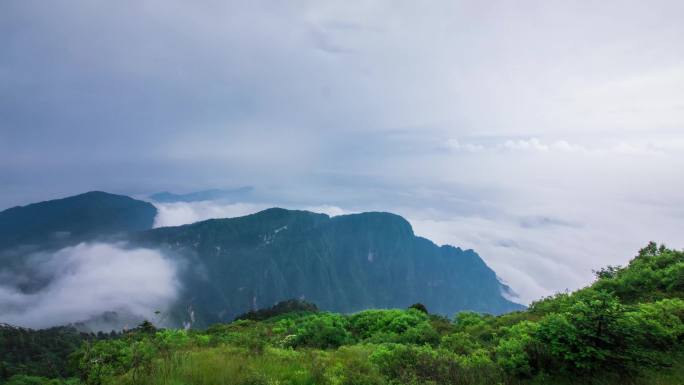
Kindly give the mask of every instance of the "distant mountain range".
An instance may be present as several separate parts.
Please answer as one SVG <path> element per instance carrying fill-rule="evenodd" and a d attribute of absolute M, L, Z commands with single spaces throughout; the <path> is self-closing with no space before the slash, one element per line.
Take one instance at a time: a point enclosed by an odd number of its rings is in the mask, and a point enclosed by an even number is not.
<path fill-rule="evenodd" d="M 244 201 L 250 197 L 254 189 L 248 186 L 227 190 L 221 189 L 212 189 L 182 194 L 177 194 L 165 191 L 153 194 L 149 196 L 151 200 L 162 203 L 185 202 L 212 201 L 220 200 L 223 201 Z"/>
<path fill-rule="evenodd" d="M 244 312 L 270 306 L 279 301 L 292 298 L 306 299 L 324 310 L 352 312 L 368 308 L 406 307 L 416 302 L 424 303 L 432 312 L 448 315 L 464 310 L 492 313 L 502 313 L 524 308 L 506 298 L 511 290 L 499 281 L 496 275 L 474 251 L 450 246 L 439 246 L 414 234 L 410 224 L 402 217 L 390 213 L 374 212 L 330 217 L 323 214 L 274 208 L 240 218 L 214 219 L 181 226 L 152 229 L 156 210 L 152 204 L 128 197 L 100 192 L 90 192 L 76 196 L 14 208 L 0 212 L 0 256 L 0 268 L 15 264 L 8 257 L 20 259 L 23 254 L 6 252 L 28 244 L 32 248 L 52 249 L 91 240 L 125 239 L 131 247 L 145 247 L 159 250 L 180 263 L 181 295 L 170 311 L 170 319 L 177 324 L 191 322 L 196 328 L 231 319 Z"/>

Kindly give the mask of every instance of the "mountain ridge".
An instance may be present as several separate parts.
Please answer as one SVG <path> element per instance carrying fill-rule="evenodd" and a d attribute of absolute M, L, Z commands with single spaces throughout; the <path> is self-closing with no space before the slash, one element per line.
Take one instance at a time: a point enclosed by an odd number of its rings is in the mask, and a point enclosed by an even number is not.
<path fill-rule="evenodd" d="M 152 194 L 148 197 L 153 201 L 161 203 L 168 203 L 183 202 L 187 203 L 192 202 L 226 200 L 235 200 L 244 199 L 250 196 L 254 190 L 254 188 L 250 186 L 241 187 L 232 189 L 211 189 L 178 194 L 167 191 L 160 192 Z"/>
<path fill-rule="evenodd" d="M 237 314 L 267 306 L 289 298 L 301 298 L 316 303 L 324 310 L 351 312 L 374 307 L 404 307 L 416 302 L 423 302 L 438 313 L 451 314 L 460 310 L 472 310 L 493 313 L 500 313 L 524 308 L 503 297 L 502 293 L 509 293 L 511 289 L 500 283 L 497 276 L 475 252 L 448 245 L 439 246 L 427 239 L 415 235 L 409 222 L 394 213 L 372 212 L 331 217 L 306 211 L 271 208 L 257 213 L 235 218 L 212 219 L 182 226 L 152 229 L 133 235 L 132 240 L 141 246 L 158 248 L 170 254 L 185 257 L 196 272 L 184 271 L 184 281 L 198 290 L 190 290 L 194 295 L 186 297 L 199 317 L 209 323 L 226 321 Z"/>

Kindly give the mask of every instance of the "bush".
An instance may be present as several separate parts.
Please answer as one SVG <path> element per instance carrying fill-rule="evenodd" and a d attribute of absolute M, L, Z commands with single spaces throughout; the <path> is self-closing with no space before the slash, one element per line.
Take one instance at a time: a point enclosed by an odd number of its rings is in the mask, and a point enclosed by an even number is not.
<path fill-rule="evenodd" d="M 551 354 L 560 360 L 563 366 L 559 369 L 588 374 L 604 371 L 633 375 L 642 367 L 656 365 L 661 361 L 658 357 L 657 350 L 670 349 L 682 334 L 681 319 L 675 315 L 684 308 L 681 300 L 668 300 L 650 304 L 643 304 L 629 311 L 614 295 L 600 291 L 589 290 L 582 293 L 577 302 L 571 306 L 566 312 L 550 314 L 540 322 L 537 334 L 540 342 L 547 345 Z"/>
<path fill-rule="evenodd" d="M 332 384 L 349 385 L 380 385 L 385 384 L 384 379 L 380 373 L 377 366 L 372 364 L 369 359 L 371 352 L 367 347 L 359 346 L 346 346 L 341 348 L 336 352 L 335 357 L 339 364 L 333 370 L 339 379 L 331 378 L 329 382 Z"/>
<path fill-rule="evenodd" d="M 507 373 L 516 377 L 530 377 L 533 373 L 533 367 L 531 363 L 531 359 L 528 353 L 534 340 L 534 335 L 540 326 L 536 323 L 527 321 L 523 321 L 506 329 L 505 332 L 506 336 L 500 340 L 495 350 L 497 364 Z"/>
<path fill-rule="evenodd" d="M 440 346 L 453 352 L 457 354 L 465 355 L 470 354 L 483 347 L 469 334 L 464 332 L 459 332 L 451 334 L 442 337 L 441 340 Z"/>
<path fill-rule="evenodd" d="M 412 309 L 407 310 L 369 310 L 357 313 L 349 317 L 349 329 L 354 337 L 360 340 L 375 343 L 380 343 L 391 342 L 413 344 L 426 344 L 437 345 L 439 341 L 439 335 L 432 325 L 428 315 L 418 310 Z"/>
<path fill-rule="evenodd" d="M 414 309 L 421 312 L 425 314 L 429 314 L 428 310 L 427 310 L 426 306 L 421 303 L 416 303 L 410 306 L 409 305 L 409 309 Z"/>
<path fill-rule="evenodd" d="M 68 380 L 52 379 L 38 376 L 20 375 L 15 375 L 3 383 L 6 385 L 78 385 L 79 381 L 76 379 L 66 379 Z"/>
<path fill-rule="evenodd" d="M 501 381 L 501 373 L 489 357 L 488 353 L 483 350 L 479 350 L 469 355 L 458 355 L 443 349 L 435 349 L 429 346 L 416 346 L 396 344 L 386 344 L 379 347 L 371 356 L 371 361 L 378 366 L 381 373 L 389 379 L 391 383 L 402 384 L 495 384 Z"/>
<path fill-rule="evenodd" d="M 317 313 L 295 320 L 283 320 L 278 323 L 278 332 L 282 334 L 286 334 L 283 341 L 283 345 L 295 348 L 300 347 L 309 347 L 325 349 L 332 348 L 336 348 L 352 341 L 351 334 L 347 331 L 348 323 L 347 319 L 339 314 L 325 313 Z"/>
<path fill-rule="evenodd" d="M 259 321 L 285 314 L 295 312 L 314 313 L 319 311 L 315 304 L 303 300 L 295 299 L 291 299 L 289 300 L 282 301 L 269 308 L 252 311 L 242 314 L 236 317 L 235 320 L 250 320 Z"/>

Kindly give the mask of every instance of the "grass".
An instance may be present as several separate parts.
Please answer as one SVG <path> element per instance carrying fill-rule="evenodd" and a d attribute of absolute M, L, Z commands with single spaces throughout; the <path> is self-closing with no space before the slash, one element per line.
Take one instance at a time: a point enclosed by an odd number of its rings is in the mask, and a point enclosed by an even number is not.
<path fill-rule="evenodd" d="M 130 372 L 121 377 L 113 378 L 110 384 L 147 385 L 375 385 L 388 384 L 386 380 L 368 360 L 374 345 L 361 345 L 347 346 L 334 350 L 301 349 L 297 350 L 268 347 L 258 354 L 245 348 L 227 345 L 213 347 L 197 347 L 176 351 L 154 361 L 151 366 L 135 372 Z M 515 385 L 684 385 L 684 357 L 676 357 L 672 368 L 646 371 L 640 379 L 620 379 L 597 376 L 585 379 L 538 376 L 533 381 L 515 381 Z M 469 383 L 481 383 L 473 378 Z M 492 381 L 490 385 L 504 385 Z"/>
<path fill-rule="evenodd" d="M 351 383 L 351 376 L 364 383 L 380 383 L 380 375 L 367 364 L 368 349 L 360 346 L 346 347 L 331 351 L 311 350 L 294 350 L 267 347 L 261 354 L 255 354 L 244 348 L 226 345 L 212 348 L 196 348 L 172 353 L 166 357 L 157 359 L 152 365 L 137 372 L 130 372 L 121 378 L 114 378 L 112 384 L 159 385 L 292 385 L 337 384 Z"/>

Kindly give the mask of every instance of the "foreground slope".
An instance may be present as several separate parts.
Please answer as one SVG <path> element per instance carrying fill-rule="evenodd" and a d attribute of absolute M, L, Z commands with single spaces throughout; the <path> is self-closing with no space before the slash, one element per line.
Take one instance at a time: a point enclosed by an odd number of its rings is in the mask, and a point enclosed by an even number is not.
<path fill-rule="evenodd" d="M 315 305 L 301 301 L 287 301 L 271 308 L 242 315 L 238 321 L 215 325 L 205 330 L 156 329 L 149 321 L 121 334 L 77 335 L 62 327 L 39 332 L 0 326 L 0 378 L 9 378 L 8 385 L 30 384 L 71 385 L 80 384 L 229 384 L 233 385 L 276 384 L 305 385 L 447 385 L 682 385 L 684 381 L 684 252 L 657 247 L 651 243 L 624 268 L 609 267 L 597 273 L 597 280 L 593 285 L 573 293 L 564 293 L 535 302 L 528 310 L 495 316 L 464 312 L 451 319 L 428 313 L 423 305 L 417 304 L 408 309 L 368 310 L 353 314 L 339 314 L 318 311 Z M 81 347 L 67 357 L 78 337 L 83 341 Z M 73 378 L 50 380 L 29 375 Z"/>
<path fill-rule="evenodd" d="M 500 313 L 521 309 L 521 305 L 509 301 L 502 295 L 509 289 L 498 281 L 496 275 L 474 251 L 446 246 L 439 247 L 427 239 L 415 236 L 409 223 L 398 215 L 376 212 L 329 217 L 323 214 L 274 208 L 244 217 L 203 221 L 190 225 L 149 230 L 134 237 L 135 241 L 147 247 L 159 248 L 184 260 L 188 267 L 183 276 L 185 295 L 178 308 L 185 310 L 190 305 L 198 326 L 231 320 L 238 314 L 248 310 L 268 306 L 287 298 L 301 298 L 316 303 L 321 309 L 344 312 L 350 312 L 370 308 L 405 307 L 415 302 L 423 302 L 436 313 L 449 314 L 463 310 L 493 313 Z"/>

